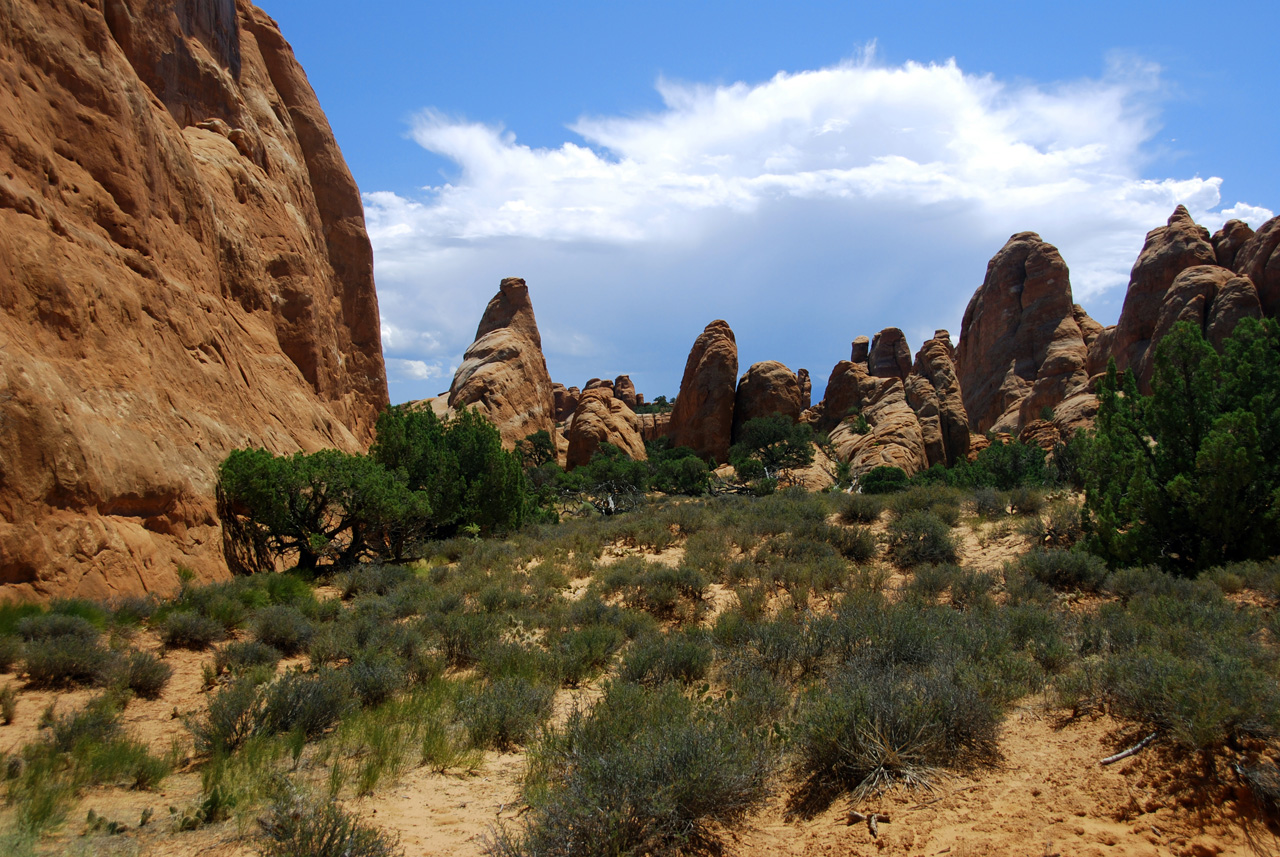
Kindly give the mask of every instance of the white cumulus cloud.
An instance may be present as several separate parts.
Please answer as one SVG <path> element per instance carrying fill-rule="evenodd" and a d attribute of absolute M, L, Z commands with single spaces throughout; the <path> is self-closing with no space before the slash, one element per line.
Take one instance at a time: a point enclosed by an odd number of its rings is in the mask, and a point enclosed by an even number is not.
<path fill-rule="evenodd" d="M 950 326 L 955 337 L 964 305 L 983 277 L 986 262 L 1013 232 L 1034 230 L 1063 251 L 1077 296 L 1106 323 L 1113 320 L 1144 234 L 1182 203 L 1211 230 L 1232 216 L 1259 226 L 1272 212 L 1243 201 L 1221 210 L 1221 177 L 1145 177 L 1146 147 L 1157 127 L 1158 71 L 1142 64 L 1115 65 L 1103 78 L 1047 87 L 964 73 L 955 63 L 885 66 L 866 59 L 817 70 L 779 74 L 764 83 L 711 86 L 659 80 L 663 109 L 640 117 L 581 117 L 568 128 L 577 138 L 552 149 L 523 146 L 514 131 L 423 110 L 411 124 L 413 140 L 457 164 L 457 178 L 411 199 L 383 191 L 365 195 L 366 215 L 374 244 L 385 344 L 404 364 L 439 355 L 456 363 L 501 277 L 524 276 L 529 283 L 553 377 L 569 385 L 629 371 L 642 392 L 674 395 L 691 341 L 711 318 L 726 317 L 737 332 L 742 370 L 755 360 L 776 359 L 812 370 L 818 388 L 854 336 L 892 325 L 912 333 Z M 419 389 L 392 382 L 392 400 L 418 397 Z M 426 380 L 402 367 L 397 377 Z"/>

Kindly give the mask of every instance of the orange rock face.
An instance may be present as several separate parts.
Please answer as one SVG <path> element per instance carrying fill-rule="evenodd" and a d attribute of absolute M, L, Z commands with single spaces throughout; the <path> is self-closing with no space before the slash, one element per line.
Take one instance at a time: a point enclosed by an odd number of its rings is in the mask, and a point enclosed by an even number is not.
<path fill-rule="evenodd" d="M 601 443 L 609 443 L 619 448 L 634 460 L 645 461 L 647 457 L 639 418 L 623 400 L 617 397 L 609 387 L 601 386 L 584 391 L 573 416 L 566 427 L 565 434 L 568 442 L 566 462 L 569 469 L 589 463 Z"/>
<path fill-rule="evenodd" d="M 807 405 L 804 400 L 800 380 L 788 367 L 778 361 L 765 361 L 752 365 L 738 382 L 733 415 L 733 434 L 735 442 L 743 424 L 752 419 L 780 414 L 795 422 Z"/>
<path fill-rule="evenodd" d="M 525 281 L 516 277 L 501 280 L 499 292 L 489 303 L 478 327 L 475 341 L 466 351 L 453 379 L 448 400 L 449 409 L 455 411 L 465 406 L 477 409 L 497 427 L 507 448 L 511 449 L 527 435 L 545 429 L 554 439 L 556 434 L 555 394 L 541 347 L 541 341 Z"/>
<path fill-rule="evenodd" d="M 1068 269 L 1057 249 L 1032 232 L 1014 234 L 989 264 L 984 282 L 974 295 L 965 312 L 955 363 L 971 430 L 981 434 L 991 429 L 1016 434 L 1021 426 L 1039 417 L 1043 409 L 1055 409 L 1064 401 L 1088 390 L 1088 349 L 1084 337 L 1100 337 L 1099 326 L 1073 304 Z"/>
<path fill-rule="evenodd" d="M 73 594 L 98 597 L 175 588 L 179 562 L 206 580 L 226 574 L 212 496 L 216 466 L 232 448 L 257 445 L 281 452 L 328 447 L 361 451 L 387 398 L 370 248 L 358 192 L 305 75 L 272 19 L 244 0 L 113 0 L 104 4 L 62 0 L 9 0 L 0 6 L 0 577 L 6 597 Z"/>
<path fill-rule="evenodd" d="M 1248 240 L 1234 257 L 1234 271 L 1249 278 L 1256 287 L 1263 312 L 1268 317 L 1280 317 L 1280 216 L 1268 221 Z"/>
<path fill-rule="evenodd" d="M 967 457 L 970 434 L 968 421 L 954 364 L 954 352 L 948 330 L 936 330 L 934 338 L 924 342 L 916 356 L 912 372 L 906 381 L 907 401 L 919 417 L 926 440 L 926 452 L 929 465 L 940 463 L 951 466 Z M 936 432 L 936 442 L 932 440 Z"/>
<path fill-rule="evenodd" d="M 669 434 L 671 447 L 688 446 L 699 455 L 720 463 L 727 462 L 731 436 L 736 388 L 738 355 L 735 337 L 726 321 L 717 320 L 710 323 L 696 340 L 687 360 L 678 395 L 670 420 Z"/>

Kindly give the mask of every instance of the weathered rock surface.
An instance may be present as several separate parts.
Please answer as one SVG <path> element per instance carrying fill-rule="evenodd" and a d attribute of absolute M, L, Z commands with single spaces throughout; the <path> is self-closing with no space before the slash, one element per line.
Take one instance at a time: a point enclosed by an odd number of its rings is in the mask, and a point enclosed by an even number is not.
<path fill-rule="evenodd" d="M 895 377 L 905 380 L 912 367 L 911 350 L 901 329 L 891 327 L 883 330 L 876 334 L 872 341 L 868 356 L 869 373 L 877 377 Z"/>
<path fill-rule="evenodd" d="M 612 389 L 604 385 L 584 390 L 574 415 L 566 427 L 567 448 L 566 465 L 569 469 L 589 463 L 601 443 L 609 443 L 621 449 L 634 460 L 648 460 L 641 432 L 641 423 L 637 416 L 623 400 L 615 396 Z"/>
<path fill-rule="evenodd" d="M 630 409 L 634 411 L 638 404 L 636 390 L 634 384 L 628 375 L 623 374 L 617 377 L 613 383 L 613 389 L 614 395 L 624 403 Z"/>
<path fill-rule="evenodd" d="M 732 430 L 737 374 L 737 349 L 735 337 L 727 322 L 718 319 L 707 325 L 695 342 L 687 360 L 676 402 L 670 420 L 669 436 L 673 447 L 688 446 L 699 455 L 719 463 L 727 462 Z"/>
<path fill-rule="evenodd" d="M 216 466 L 232 448 L 254 445 L 282 452 L 329 447 L 363 450 L 387 398 L 372 261 L 360 197 L 310 85 L 273 20 L 244 0 L 182 0 L 164 4 L 138 0 L 6 0 L 0 4 L 0 576 L 5 596 L 78 595 L 98 597 L 175 589 L 179 562 L 206 580 L 226 574 L 212 496 Z"/>
<path fill-rule="evenodd" d="M 1234 259 L 1236 272 L 1249 278 L 1256 288 L 1263 313 L 1268 317 L 1280 317 L 1280 217 L 1275 217 L 1263 224 L 1256 234 L 1246 242 Z"/>
<path fill-rule="evenodd" d="M 644 414 L 636 415 L 639 421 L 641 437 L 644 442 L 652 442 L 669 435 L 671 412 L 664 413 Z"/>
<path fill-rule="evenodd" d="M 798 376 L 782 363 L 775 361 L 764 361 L 752 365 L 738 382 L 733 413 L 733 438 L 736 443 L 741 426 L 752 419 L 780 414 L 793 422 L 797 421 L 805 405 Z"/>
<path fill-rule="evenodd" d="M 1222 228 L 1212 235 L 1211 241 L 1214 251 L 1217 264 L 1227 269 L 1236 270 L 1236 260 L 1240 251 L 1255 235 L 1254 231 L 1243 221 L 1233 219 L 1226 222 Z"/>
<path fill-rule="evenodd" d="M 1179 205 L 1165 226 L 1159 227 L 1148 233 L 1142 250 L 1132 270 L 1127 292 L 1113 337 L 1105 343 L 1119 370 L 1134 369 L 1140 389 L 1149 393 L 1152 350 L 1167 294 L 1177 276 L 1188 268 L 1217 264 L 1217 257 L 1208 231 L 1194 222 L 1185 207 Z M 1106 365 L 1106 359 L 1095 358 L 1090 361 L 1091 366 Z"/>
<path fill-rule="evenodd" d="M 563 422 L 571 417 L 576 409 L 580 396 L 580 390 L 576 387 L 565 388 L 563 384 L 553 383 L 553 397 L 556 422 Z"/>
<path fill-rule="evenodd" d="M 851 362 L 856 363 L 868 363 L 870 347 L 870 340 L 865 336 L 858 336 L 853 341 L 851 347 Z"/>
<path fill-rule="evenodd" d="M 506 278 L 501 281 L 499 291 L 490 301 L 478 327 L 476 339 L 466 351 L 450 387 L 449 406 L 454 412 L 465 406 L 477 409 L 499 429 L 505 447 L 511 449 L 530 433 L 545 429 L 554 439 L 556 435 L 555 399 L 526 282 L 519 278 Z"/>
<path fill-rule="evenodd" d="M 802 368 L 797 371 L 797 378 L 800 386 L 801 402 L 801 410 L 803 411 L 811 407 L 812 403 L 812 384 L 809 370 Z"/>
<path fill-rule="evenodd" d="M 940 463 L 951 466 L 967 456 L 970 435 L 969 424 L 954 363 L 954 352 L 948 330 L 937 330 L 933 338 L 923 343 L 915 359 L 913 370 L 906 383 L 907 401 L 921 421 L 923 433 L 926 439 L 926 453 L 929 465 Z M 936 425 L 937 441 L 933 441 L 933 425 Z"/>
<path fill-rule="evenodd" d="M 985 279 L 966 309 L 954 361 L 971 430 L 981 434 L 993 429 L 1017 434 L 1019 427 L 1039 417 L 1044 408 L 1055 409 L 1061 402 L 1089 390 L 1087 336 L 1101 338 L 1100 327 L 1073 303 L 1068 269 L 1057 249 L 1030 231 L 1014 235 L 989 263 Z"/>
<path fill-rule="evenodd" d="M 900 467 L 911 475 L 929 466 L 921 422 L 908 403 L 903 382 L 900 378 L 881 378 L 870 375 L 864 363 L 841 361 L 833 370 L 828 382 L 827 393 L 821 406 L 822 417 L 819 428 L 836 423 L 829 435 L 839 460 L 849 462 L 856 477 L 877 466 L 886 465 Z M 856 416 L 843 416 L 854 410 L 865 419 L 869 427 L 865 433 L 859 433 L 859 423 Z"/>

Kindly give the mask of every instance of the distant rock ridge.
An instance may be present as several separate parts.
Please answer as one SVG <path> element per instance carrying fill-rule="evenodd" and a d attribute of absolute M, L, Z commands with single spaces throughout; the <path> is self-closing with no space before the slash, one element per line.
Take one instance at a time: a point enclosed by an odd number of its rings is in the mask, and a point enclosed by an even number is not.
<path fill-rule="evenodd" d="M 3 597 L 108 596 L 175 591 L 181 564 L 206 581 L 227 575 L 213 498 L 216 467 L 232 448 L 257 445 L 282 453 L 332 447 L 354 452 L 366 448 L 387 396 L 372 259 L 361 199 L 312 89 L 274 20 L 245 0 L 109 0 L 8 0 L 0 5 L 0 359 L 0 581 Z"/>

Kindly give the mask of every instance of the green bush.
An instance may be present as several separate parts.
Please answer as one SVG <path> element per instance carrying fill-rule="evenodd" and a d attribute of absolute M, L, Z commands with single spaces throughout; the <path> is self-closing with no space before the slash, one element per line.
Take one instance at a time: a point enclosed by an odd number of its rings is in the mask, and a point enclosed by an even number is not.
<path fill-rule="evenodd" d="M 936 602 L 941 595 L 952 585 L 952 581 L 961 570 L 954 565 L 945 563 L 920 565 L 912 569 L 912 578 L 905 587 L 908 594 L 928 602 Z"/>
<path fill-rule="evenodd" d="M 396 837 L 361 821 L 331 799 L 311 800 L 303 797 L 290 788 L 276 799 L 260 822 L 263 844 L 261 853 L 266 857 L 393 857 L 404 854 Z"/>
<path fill-rule="evenodd" d="M 269 667 L 274 669 L 282 658 L 282 653 L 270 646 L 257 641 L 234 641 L 219 649 L 215 655 L 214 664 L 215 671 L 220 674 L 224 672 L 236 674 L 253 667 Z"/>
<path fill-rule="evenodd" d="M 851 792 L 855 805 L 895 784 L 929 787 L 939 769 L 994 762 L 997 757 L 997 738 L 1001 712 L 998 707 L 958 674 L 885 670 L 862 666 L 848 668 L 829 685 L 812 691 L 803 698 L 796 730 L 796 774 L 805 782 L 792 804 L 802 812 L 811 812 L 842 792 Z"/>
<path fill-rule="evenodd" d="M 150 652 L 132 651 L 119 658 L 111 676 L 112 683 L 118 683 L 128 688 L 142 698 L 151 700 L 158 699 L 172 676 L 173 668 Z"/>
<path fill-rule="evenodd" d="M 363 707 L 370 708 L 381 705 L 406 686 L 408 678 L 406 671 L 398 659 L 384 652 L 363 653 L 355 658 L 343 671 L 343 672 Z"/>
<path fill-rule="evenodd" d="M 1097 556 L 1080 551 L 1034 549 L 1015 560 L 1015 568 L 1048 587 L 1058 590 L 1078 590 L 1088 592 L 1097 592 L 1106 580 L 1108 575 L 1105 562 Z"/>
<path fill-rule="evenodd" d="M 625 640 L 625 633 L 617 627 L 596 624 L 569 630 L 560 635 L 551 645 L 551 651 L 556 663 L 561 682 L 568 687 L 575 687 L 598 674 L 608 665 Z"/>
<path fill-rule="evenodd" d="M 864 475 L 859 481 L 861 493 L 873 495 L 892 493 L 905 489 L 909 481 L 906 472 L 901 468 L 889 466 L 877 466 Z"/>
<path fill-rule="evenodd" d="M 620 674 L 621 681 L 650 685 L 655 685 L 676 680 L 687 685 L 705 679 L 713 659 L 713 651 L 702 631 L 692 633 L 656 634 L 636 642 L 622 663 Z"/>
<path fill-rule="evenodd" d="M 949 526 L 931 511 L 911 511 L 894 520 L 888 528 L 889 549 L 895 563 L 904 569 L 927 563 L 954 563 L 957 559 L 957 544 Z"/>
<path fill-rule="evenodd" d="M 0 636 L 0 672 L 9 672 L 17 661 L 21 661 L 23 649 L 21 641 L 18 637 L 10 635 Z"/>
<path fill-rule="evenodd" d="M 160 639 L 168 647 L 201 651 L 209 648 L 212 644 L 225 638 L 226 633 L 222 624 L 208 617 L 192 611 L 179 611 L 168 615 L 159 629 Z"/>
<path fill-rule="evenodd" d="M 253 624 L 254 636 L 257 642 L 273 648 L 287 656 L 296 654 L 306 649 L 314 633 L 313 625 L 297 608 L 285 605 L 276 605 L 261 609 L 254 615 Z"/>
<path fill-rule="evenodd" d="M 853 493 L 845 496 L 841 503 L 839 515 L 842 522 L 846 524 L 873 523 L 877 521 L 884 510 L 885 504 L 884 499 L 876 495 L 864 493 Z"/>
<path fill-rule="evenodd" d="M 632 854 L 671 855 L 697 852 L 715 846 L 714 828 L 741 820 L 764 804 L 776 753 L 764 730 L 741 726 L 743 719 L 721 706 L 698 703 L 684 697 L 673 684 L 652 691 L 633 684 L 615 684 L 590 712 L 576 711 L 563 728 L 551 731 L 530 750 L 531 770 L 524 794 L 531 808 L 518 826 L 498 829 L 490 853 L 504 857 L 597 854 Z"/>
<path fill-rule="evenodd" d="M 59 688 L 77 685 L 93 685 L 101 683 L 107 676 L 113 664 L 112 654 L 95 638 L 73 635 L 30 640 L 24 647 L 24 667 L 30 686 L 37 688 Z"/>
<path fill-rule="evenodd" d="M 26 641 L 40 641 L 58 638 L 74 637 L 89 640 L 96 640 L 100 635 L 100 629 L 81 616 L 49 612 L 23 617 L 16 622 L 16 632 Z"/>
<path fill-rule="evenodd" d="M 544 685 L 535 685 L 521 678 L 504 678 L 492 682 L 459 701 L 458 712 L 469 733 L 473 746 L 483 749 L 509 750 L 516 746 L 525 744 L 551 715 L 555 689 Z"/>

